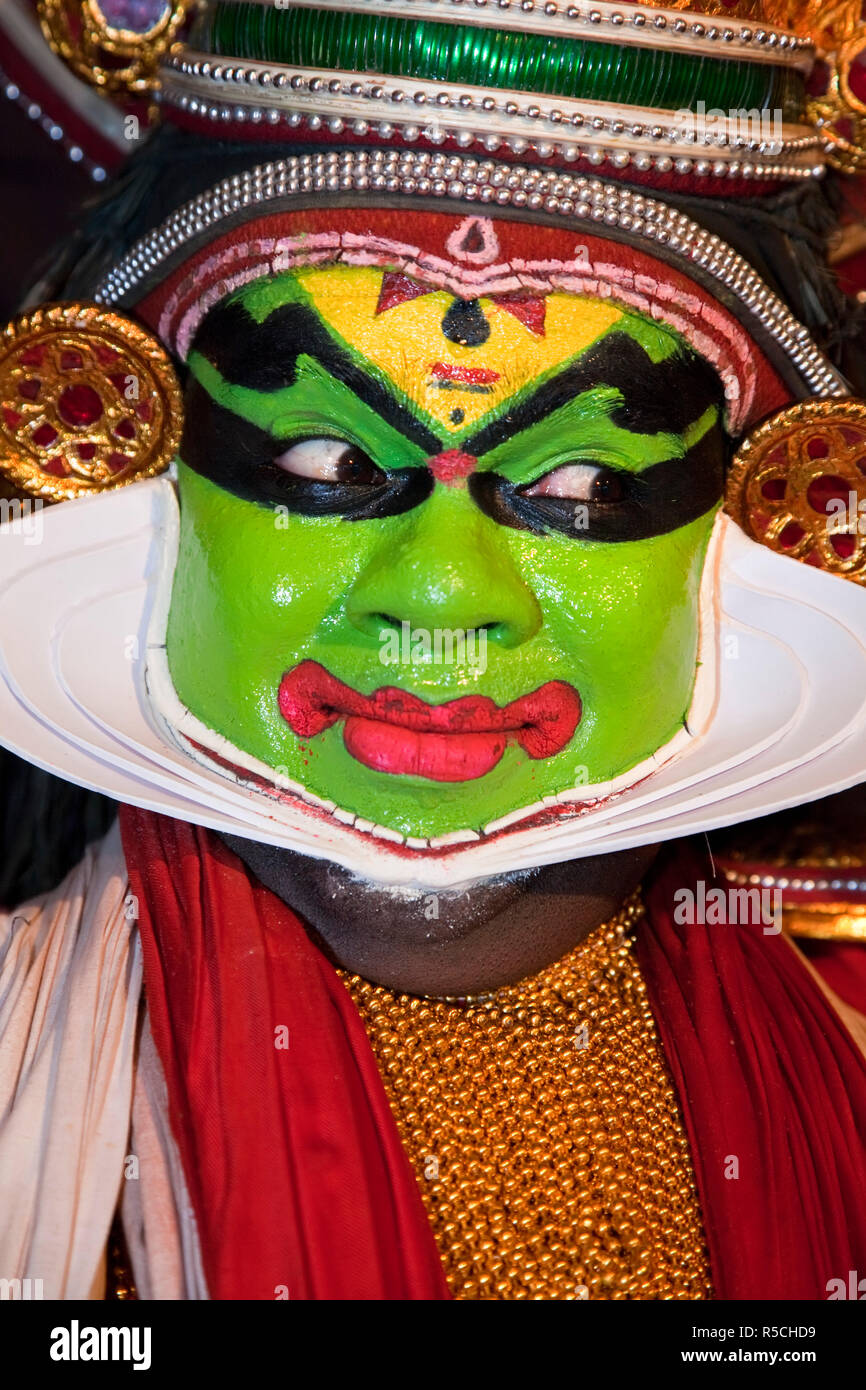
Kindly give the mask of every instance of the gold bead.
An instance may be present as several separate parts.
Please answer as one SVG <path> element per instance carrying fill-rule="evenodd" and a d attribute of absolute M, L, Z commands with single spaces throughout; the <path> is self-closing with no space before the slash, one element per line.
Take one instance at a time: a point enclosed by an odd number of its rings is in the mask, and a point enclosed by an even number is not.
<path fill-rule="evenodd" d="M 634 951 L 634 932 L 644 912 L 635 894 L 612 922 L 599 927 L 571 954 L 536 977 L 482 998 L 459 1001 L 427 1000 L 396 994 L 355 977 L 343 977 L 367 1028 L 403 1144 L 413 1164 L 452 1292 L 460 1299 L 576 1299 L 586 1287 L 591 1299 L 693 1299 L 710 1297 L 708 1264 L 687 1141 Z M 589 1024 L 589 1045 L 579 1049 L 574 1041 L 582 1024 Z M 426 1178 L 431 1155 L 439 1162 L 436 1178 Z"/>

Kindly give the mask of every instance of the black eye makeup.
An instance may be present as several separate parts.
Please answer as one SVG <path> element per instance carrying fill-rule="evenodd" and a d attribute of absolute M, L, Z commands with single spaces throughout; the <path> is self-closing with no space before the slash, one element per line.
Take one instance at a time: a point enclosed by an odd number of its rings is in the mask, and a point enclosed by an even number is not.
<path fill-rule="evenodd" d="M 284 506 L 289 512 L 312 517 L 337 515 L 350 520 L 372 519 L 402 513 L 421 503 L 432 491 L 433 479 L 426 469 L 410 468 L 384 472 L 360 447 L 347 440 L 324 435 L 281 441 L 233 412 L 219 406 L 201 384 L 191 378 L 186 395 L 186 417 L 180 454 L 185 464 L 239 498 L 268 506 Z"/>
<path fill-rule="evenodd" d="M 217 403 L 193 377 L 187 385 L 185 427 L 180 453 L 186 465 L 242 499 L 308 517 L 338 516 L 348 520 L 378 519 L 407 512 L 429 497 L 435 484 L 431 472 L 422 466 L 385 471 L 355 441 L 322 433 L 282 441 Z M 498 524 L 539 534 L 556 533 L 576 539 L 612 542 L 644 539 L 674 530 L 706 514 L 722 496 L 726 450 L 725 435 L 717 424 L 683 456 L 655 464 L 640 473 L 579 459 L 561 464 L 529 483 L 517 485 L 498 474 L 481 470 L 470 475 L 468 487 L 475 504 Z"/>
<path fill-rule="evenodd" d="M 572 538 L 611 542 L 637 540 L 667 533 L 705 515 L 722 496 L 726 450 L 722 431 L 716 426 L 682 457 L 660 462 L 639 473 L 577 460 L 557 467 L 530 484 L 516 485 L 497 473 L 477 472 L 468 480 L 475 503 L 498 524 L 542 534 L 553 531 Z"/>

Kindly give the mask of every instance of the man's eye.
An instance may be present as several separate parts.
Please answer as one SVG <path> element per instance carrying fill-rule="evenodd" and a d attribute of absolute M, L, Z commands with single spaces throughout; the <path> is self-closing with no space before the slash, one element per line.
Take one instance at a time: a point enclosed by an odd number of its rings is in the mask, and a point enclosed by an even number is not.
<path fill-rule="evenodd" d="M 590 464 L 578 463 L 563 465 L 549 472 L 532 485 L 519 490 L 524 497 L 546 497 L 585 502 L 615 502 L 623 500 L 626 494 L 621 474 L 616 469 Z"/>
<path fill-rule="evenodd" d="M 365 485 L 384 482 L 385 476 L 364 451 L 344 440 L 325 438 L 311 438 L 294 443 L 274 459 L 275 465 L 292 476 L 323 482 Z"/>

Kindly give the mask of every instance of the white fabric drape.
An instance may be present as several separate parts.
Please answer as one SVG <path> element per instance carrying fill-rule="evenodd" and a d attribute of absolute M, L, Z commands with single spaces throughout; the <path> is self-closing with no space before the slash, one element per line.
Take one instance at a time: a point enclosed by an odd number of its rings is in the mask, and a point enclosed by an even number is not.
<path fill-rule="evenodd" d="M 140 949 L 130 906 L 125 906 L 128 879 L 116 825 L 53 892 L 0 916 L 0 1279 L 40 1279 L 45 1299 L 81 1299 L 98 1295 L 109 1229 L 118 1200 L 129 1138 L 135 1045 L 142 977 Z"/>
<path fill-rule="evenodd" d="M 138 1160 L 138 1179 L 125 1181 L 120 1213 L 139 1299 L 179 1300 L 208 1299 L 194 1213 L 184 1178 L 180 1156 L 170 1128 L 166 1083 L 146 1015 L 142 1027 L 134 1093 L 131 1150 Z"/>

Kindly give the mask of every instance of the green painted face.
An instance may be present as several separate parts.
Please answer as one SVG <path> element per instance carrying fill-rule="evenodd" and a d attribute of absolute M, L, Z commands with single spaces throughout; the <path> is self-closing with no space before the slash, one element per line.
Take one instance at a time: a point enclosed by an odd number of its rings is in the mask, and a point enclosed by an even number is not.
<path fill-rule="evenodd" d="M 724 447 L 717 379 L 671 332 L 608 303 L 557 293 L 513 307 L 411 287 L 387 298 L 381 269 L 339 266 L 260 279 L 210 313 L 193 347 L 179 478 L 181 534 L 167 636 L 170 672 L 181 702 L 230 743 L 345 811 L 413 838 L 481 828 L 542 798 L 625 774 L 670 740 L 684 722 L 695 681 L 701 569 L 721 490 Z"/>

